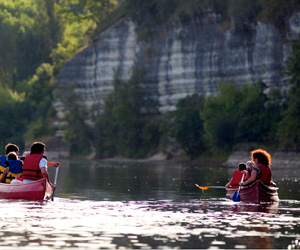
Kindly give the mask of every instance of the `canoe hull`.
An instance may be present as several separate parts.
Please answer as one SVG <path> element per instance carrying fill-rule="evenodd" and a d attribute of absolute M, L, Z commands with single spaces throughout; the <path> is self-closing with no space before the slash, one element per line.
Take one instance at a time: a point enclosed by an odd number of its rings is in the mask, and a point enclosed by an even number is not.
<path fill-rule="evenodd" d="M 44 200 L 48 200 L 51 198 L 52 194 L 52 188 L 46 179 L 45 178 L 40 180 L 39 180 L 29 183 L 20 183 L 10 184 L 0 183 L 0 199 L 9 199 L 24 200 L 39 201 Z"/>
<path fill-rule="evenodd" d="M 253 184 L 249 186 L 245 187 L 242 187 L 239 194 L 240 194 L 241 201 L 245 202 L 254 203 L 268 203 L 279 202 L 278 192 L 277 191 L 278 187 L 271 187 L 264 185 L 262 182 L 258 181 Z M 236 188 L 228 188 L 226 197 L 231 200 L 233 195 L 238 189 Z"/>

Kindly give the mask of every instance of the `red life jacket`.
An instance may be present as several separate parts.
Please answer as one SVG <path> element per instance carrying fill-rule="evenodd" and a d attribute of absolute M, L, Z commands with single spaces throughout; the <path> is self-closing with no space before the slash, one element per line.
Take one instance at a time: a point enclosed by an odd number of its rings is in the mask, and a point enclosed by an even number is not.
<path fill-rule="evenodd" d="M 24 162 L 24 164 L 22 170 L 23 175 L 23 179 L 37 180 L 43 178 L 43 176 L 40 169 L 39 164 L 40 161 L 43 156 L 42 154 L 29 154 L 25 157 Z"/>
<path fill-rule="evenodd" d="M 262 183 L 263 182 L 265 184 L 270 184 L 272 178 L 272 174 L 270 166 L 266 166 L 262 164 L 258 163 L 258 165 L 260 168 L 262 172 L 262 175 L 260 179 Z"/>
<path fill-rule="evenodd" d="M 243 173 L 242 171 L 235 170 L 233 173 L 233 175 L 230 181 L 231 186 L 236 186 L 240 183 L 242 179 Z M 248 179 L 250 177 L 248 171 L 244 178 L 244 181 Z"/>

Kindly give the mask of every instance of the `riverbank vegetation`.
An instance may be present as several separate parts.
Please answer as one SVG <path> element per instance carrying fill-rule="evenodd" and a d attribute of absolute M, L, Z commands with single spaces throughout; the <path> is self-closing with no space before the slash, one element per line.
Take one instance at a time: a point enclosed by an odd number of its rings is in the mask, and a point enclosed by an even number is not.
<path fill-rule="evenodd" d="M 260 81 L 253 85 L 240 88 L 230 83 L 219 83 L 219 93 L 216 97 L 205 98 L 194 94 L 179 101 L 175 111 L 162 115 L 157 112 L 157 105 L 155 101 L 148 98 L 142 87 L 145 73 L 144 69 L 135 68 L 129 81 L 121 81 L 116 73 L 113 92 L 105 98 L 103 112 L 99 115 L 99 107 L 84 107 L 80 96 L 70 88 L 56 89 L 65 105 L 65 139 L 70 146 L 71 155 L 86 155 L 95 150 L 98 157 L 111 157 L 116 155 L 133 158 L 149 157 L 157 152 L 164 152 L 171 155 L 174 148 L 181 148 L 188 157 L 193 158 L 203 155 L 225 155 L 234 149 L 252 146 L 266 146 L 276 149 L 300 151 L 300 103 L 299 99 L 300 85 L 300 43 L 298 39 L 291 41 L 293 53 L 287 64 L 286 73 L 291 79 L 289 96 L 282 96 L 277 89 L 267 90 L 264 83 Z M 24 147 L 25 141 L 33 141 L 46 136 L 53 136 L 55 131 L 53 124 L 57 118 L 52 104 L 54 99 L 53 92 L 55 77 L 65 62 L 69 59 L 82 47 L 89 43 L 94 34 L 107 27 L 120 18 L 127 16 L 138 24 L 139 39 L 151 39 L 151 28 L 165 25 L 175 17 L 181 22 L 187 24 L 192 21 L 190 13 L 199 13 L 203 10 L 209 9 L 221 15 L 224 28 L 228 22 L 234 22 L 236 30 L 248 32 L 256 21 L 270 22 L 281 28 L 285 26 L 286 19 L 299 4 L 298 0 L 256 0 L 252 1 L 236 0 L 185 0 L 139 0 L 131 1 L 97 0 L 55 0 L 3 0 L 0 4 L 0 29 L 1 33 L 0 46 L 0 106 L 1 118 L 0 123 L 1 145 L 12 142 Z"/>

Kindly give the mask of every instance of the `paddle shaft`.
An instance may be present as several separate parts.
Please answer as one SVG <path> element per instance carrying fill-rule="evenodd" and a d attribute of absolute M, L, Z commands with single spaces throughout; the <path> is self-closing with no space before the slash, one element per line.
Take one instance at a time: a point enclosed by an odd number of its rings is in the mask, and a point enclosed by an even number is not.
<path fill-rule="evenodd" d="M 54 180 L 54 185 L 56 185 L 57 181 L 57 179 L 59 167 L 56 167 L 55 179 Z M 54 190 L 53 188 L 52 198 L 51 198 L 53 202 L 54 198 L 55 188 Z"/>
<path fill-rule="evenodd" d="M 243 174 L 241 181 L 241 183 L 243 183 L 245 174 Z M 238 193 L 239 193 L 242 185 L 239 185 Z"/>
<path fill-rule="evenodd" d="M 224 186 L 200 186 L 197 184 L 195 184 L 198 188 L 202 190 L 206 190 L 210 188 L 221 189 L 226 189 L 226 187 Z"/>
<path fill-rule="evenodd" d="M 56 172 L 54 182 L 55 186 L 57 182 L 57 179 L 59 167 L 56 167 Z"/>

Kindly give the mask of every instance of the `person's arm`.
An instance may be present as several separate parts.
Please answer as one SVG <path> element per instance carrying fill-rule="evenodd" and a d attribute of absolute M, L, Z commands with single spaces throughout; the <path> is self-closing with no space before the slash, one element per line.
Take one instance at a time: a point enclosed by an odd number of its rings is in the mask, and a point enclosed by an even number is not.
<path fill-rule="evenodd" d="M 47 161 L 47 166 L 59 167 L 60 166 L 60 162 L 53 162 Z"/>
<path fill-rule="evenodd" d="M 48 172 L 46 167 L 42 167 L 40 168 L 44 179 L 45 177 L 49 183 L 52 187 L 53 188 L 55 189 L 56 187 L 56 185 L 55 185 L 50 182 Z"/>
<path fill-rule="evenodd" d="M 253 169 L 251 173 L 251 174 L 250 178 L 242 183 L 239 184 L 241 185 L 246 185 L 255 181 L 257 176 L 257 170 Z"/>
<path fill-rule="evenodd" d="M 6 167 L 4 170 L 2 175 L 0 179 L 0 183 L 4 183 L 5 181 L 5 179 L 9 171 L 9 167 Z"/>
<path fill-rule="evenodd" d="M 227 188 L 229 188 L 231 185 L 232 177 L 229 182 L 224 186 Z"/>

